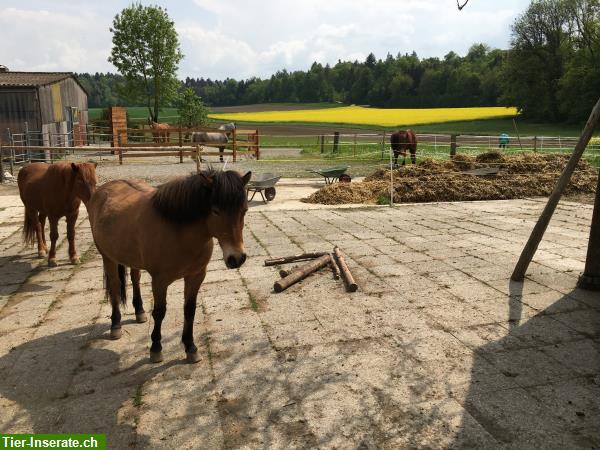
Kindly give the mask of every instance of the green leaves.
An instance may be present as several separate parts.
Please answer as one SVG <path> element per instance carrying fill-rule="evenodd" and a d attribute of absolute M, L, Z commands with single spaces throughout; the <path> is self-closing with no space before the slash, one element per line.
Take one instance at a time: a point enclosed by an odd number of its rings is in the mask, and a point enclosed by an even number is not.
<path fill-rule="evenodd" d="M 200 126 L 204 126 L 208 124 L 208 116 L 207 118 L 208 110 L 204 105 L 200 97 L 196 95 L 195 91 L 191 88 L 184 88 L 178 96 L 177 101 L 178 112 L 179 112 L 181 125 L 187 127 L 191 128 Z"/>
<path fill-rule="evenodd" d="M 178 84 L 176 76 L 178 65 L 184 55 L 180 51 L 178 38 L 174 24 L 170 19 L 166 10 L 158 6 L 144 6 L 138 3 L 124 9 L 113 19 L 113 26 L 109 29 L 113 34 L 113 45 L 109 60 L 125 78 L 125 87 L 124 91 L 132 102 L 142 101 L 147 105 L 151 119 L 158 121 L 159 108 L 169 103 L 175 97 Z"/>

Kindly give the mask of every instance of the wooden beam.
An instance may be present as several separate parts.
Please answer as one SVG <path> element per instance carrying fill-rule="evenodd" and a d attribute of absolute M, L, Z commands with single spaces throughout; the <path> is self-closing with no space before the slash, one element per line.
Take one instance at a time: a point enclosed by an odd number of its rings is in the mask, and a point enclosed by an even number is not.
<path fill-rule="evenodd" d="M 568 184 L 573 173 L 578 163 L 590 140 L 600 117 L 600 99 L 598 99 L 583 130 L 578 142 L 549 199 L 547 204 L 539 218 L 522 252 L 511 277 L 512 281 L 519 281 L 523 280 L 528 267 L 536 251 L 561 197 L 564 190 Z"/>
<path fill-rule="evenodd" d="M 270 259 L 264 261 L 264 266 L 271 266 L 289 263 L 292 262 L 309 259 L 314 259 L 322 256 L 328 254 L 327 252 L 310 252 L 308 253 L 299 254 L 297 255 L 287 256 Z"/>
<path fill-rule="evenodd" d="M 586 262 L 584 272 L 580 277 L 577 284 L 579 288 L 587 290 L 600 291 L 600 172 L 599 174 L 596 191 L 595 201 L 590 232 Z"/>
<path fill-rule="evenodd" d="M 312 273 L 330 263 L 330 256 L 328 253 L 298 268 L 282 279 L 274 283 L 274 289 L 277 293 L 281 292 L 301 280 L 305 278 Z"/>
<path fill-rule="evenodd" d="M 333 252 L 343 280 L 347 290 L 350 292 L 354 292 L 359 288 L 355 281 L 352 275 L 339 248 L 336 245 Z"/>

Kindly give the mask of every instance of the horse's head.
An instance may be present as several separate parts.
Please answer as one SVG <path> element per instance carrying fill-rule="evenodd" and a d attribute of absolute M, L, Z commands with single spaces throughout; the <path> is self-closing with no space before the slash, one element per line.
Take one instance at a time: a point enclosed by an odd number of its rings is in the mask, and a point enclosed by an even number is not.
<path fill-rule="evenodd" d="M 244 249 L 243 235 L 244 219 L 248 207 L 246 185 L 250 179 L 251 171 L 243 176 L 233 171 L 217 171 L 210 169 L 184 178 L 173 180 L 158 187 L 153 197 L 153 205 L 164 218 L 170 221 L 182 224 L 193 224 L 200 223 L 207 228 L 208 238 L 216 237 L 223 252 L 225 262 L 228 268 L 238 268 L 245 262 L 246 256 Z"/>
<path fill-rule="evenodd" d="M 223 124 L 218 127 L 219 130 L 226 131 L 226 135 L 228 135 L 229 136 L 236 128 L 235 124 L 232 122 L 224 124 Z"/>
<path fill-rule="evenodd" d="M 95 191 L 97 181 L 95 168 L 96 170 L 97 163 L 71 163 L 71 167 L 74 179 L 73 190 L 76 196 L 81 199 L 84 203 L 88 202 Z"/>
<path fill-rule="evenodd" d="M 211 209 L 207 219 L 208 228 L 211 234 L 216 237 L 222 250 L 226 266 L 231 269 L 240 267 L 246 259 L 243 237 L 244 218 L 248 208 L 247 195 L 245 187 L 251 176 L 251 171 L 242 176 L 235 171 L 220 171 L 207 176 L 211 191 Z"/>

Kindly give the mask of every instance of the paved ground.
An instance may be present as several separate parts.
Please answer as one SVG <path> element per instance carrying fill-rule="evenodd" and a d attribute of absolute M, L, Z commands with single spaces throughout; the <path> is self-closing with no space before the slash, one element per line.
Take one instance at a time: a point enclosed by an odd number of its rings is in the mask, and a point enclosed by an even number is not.
<path fill-rule="evenodd" d="M 196 326 L 196 338 L 203 358 L 197 365 L 184 365 L 180 335 L 182 327 L 182 283 L 170 287 L 167 316 L 163 326 L 164 363 L 148 363 L 151 324 L 134 324 L 131 306 L 126 312 L 123 339 L 108 341 L 110 307 L 103 298 L 101 261 L 92 242 L 83 208 L 77 234 L 81 266 L 66 265 L 66 244 L 59 249 L 59 268 L 49 269 L 19 242 L 23 206 L 14 194 L 0 197 L 0 432 L 106 432 L 110 448 L 550 448 L 600 448 L 600 295 L 575 289 L 576 277 L 583 268 L 592 207 L 566 203 L 560 206 L 524 283 L 508 283 L 510 271 L 544 203 L 530 200 L 339 209 L 328 208 L 285 210 L 253 208 L 247 217 L 246 242 L 249 259 L 240 270 L 226 270 L 217 249 L 201 294 Z M 324 270 L 279 295 L 271 291 L 278 269 L 263 267 L 264 257 L 331 248 L 335 243 L 344 249 L 361 288 L 350 295 Z M 148 309 L 152 306 L 147 276 L 142 287 Z"/>

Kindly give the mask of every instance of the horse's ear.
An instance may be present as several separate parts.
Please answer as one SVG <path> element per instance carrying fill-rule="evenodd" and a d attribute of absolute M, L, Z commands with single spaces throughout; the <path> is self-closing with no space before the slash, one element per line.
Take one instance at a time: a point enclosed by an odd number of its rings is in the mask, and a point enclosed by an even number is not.
<path fill-rule="evenodd" d="M 242 178 L 243 185 L 246 185 L 250 180 L 252 173 L 251 171 L 248 171 Z"/>
<path fill-rule="evenodd" d="M 73 172 L 77 173 L 79 171 L 79 167 L 78 166 L 76 163 L 71 163 L 71 167 L 73 171 Z"/>

